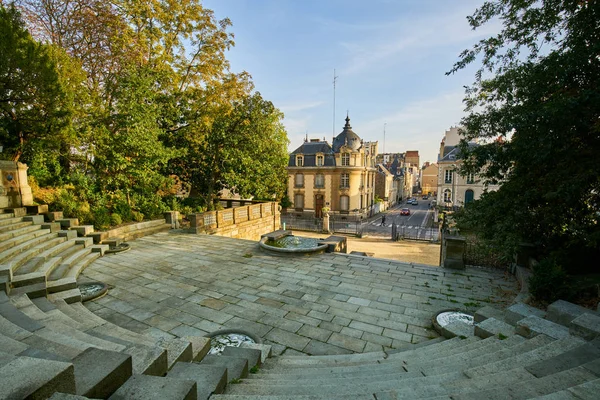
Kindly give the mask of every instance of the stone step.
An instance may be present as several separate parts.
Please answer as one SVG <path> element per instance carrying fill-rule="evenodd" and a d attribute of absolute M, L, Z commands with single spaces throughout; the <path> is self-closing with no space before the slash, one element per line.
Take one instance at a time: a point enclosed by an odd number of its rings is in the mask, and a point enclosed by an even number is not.
<path fill-rule="evenodd" d="M 71 268 L 65 273 L 64 277 L 67 278 L 77 279 L 81 272 L 82 272 L 94 261 L 98 258 L 101 257 L 101 253 L 93 251 L 93 248 L 92 252 L 86 255 L 71 266 Z"/>
<path fill-rule="evenodd" d="M 22 216 L 18 217 L 13 216 L 15 215 L 9 214 L 2 214 L 0 213 L 1 218 L 0 221 L 0 228 L 2 228 L 16 224 L 23 222 L 23 218 Z M 30 221 L 27 225 L 31 225 Z"/>
<path fill-rule="evenodd" d="M 3 208 L 0 208 L 0 220 L 12 218 L 14 217 L 14 213 L 10 212 L 11 211 Z"/>
<path fill-rule="evenodd" d="M 568 327 L 532 315 L 517 321 L 516 333 L 527 338 L 530 338 L 539 334 L 544 334 L 553 338 L 558 339 L 565 338 L 570 336 Z"/>
<path fill-rule="evenodd" d="M 371 374 L 364 370 L 362 374 L 347 375 L 343 374 L 333 375 L 309 376 L 296 376 L 292 374 L 285 375 L 285 377 L 280 379 L 261 379 L 261 373 L 254 374 L 244 382 L 254 385 L 263 385 L 267 386 L 272 385 L 307 386 L 336 386 L 355 385 L 386 381 L 394 381 L 399 382 L 407 379 L 424 378 L 420 371 L 413 371 L 407 372 L 403 370 L 388 370 L 384 372 Z"/>
<path fill-rule="evenodd" d="M 274 396 L 252 395 L 234 395 L 225 394 L 221 395 L 215 395 L 211 396 L 210 400 L 374 400 L 373 394 L 362 394 L 340 395 L 306 395 L 308 396 L 297 395 L 292 397 L 288 396 Z M 384 397 L 381 395 L 376 399 L 387 400 L 392 400 L 398 397 Z"/>
<path fill-rule="evenodd" d="M 40 214 L 44 214 L 48 213 L 48 205 L 46 204 L 42 204 L 40 205 L 31 205 L 25 206 L 27 214 L 36 214 L 34 215 Z"/>
<path fill-rule="evenodd" d="M 45 297 L 47 294 L 47 288 L 45 282 L 40 282 L 38 283 L 30 284 L 16 288 L 12 289 L 11 294 L 12 296 L 25 295 L 29 296 L 31 298 Z"/>
<path fill-rule="evenodd" d="M 22 267 L 23 266 L 30 261 L 32 261 L 40 256 L 40 254 L 54 247 L 63 242 L 66 239 L 59 237 L 54 237 L 29 249 L 14 257 L 10 261 L 12 268 L 13 277 L 18 274 Z"/>
<path fill-rule="evenodd" d="M 27 345 L 19 341 L 7 336 L 0 334 L 0 348 L 3 353 L 13 355 L 17 355 L 27 349 L 28 347 Z"/>
<path fill-rule="evenodd" d="M 376 352 L 360 353 L 340 355 L 320 356 L 282 356 L 277 358 L 276 363 L 282 366 L 298 366 L 302 367 L 307 366 L 337 366 L 349 363 L 354 363 L 367 361 L 376 362 L 380 360 L 384 360 L 388 355 L 382 351 L 380 352 Z"/>
<path fill-rule="evenodd" d="M 596 338 L 600 338 L 600 315 L 593 313 L 585 313 L 572 320 L 570 326 L 570 333 L 577 336 L 581 337 L 587 340 L 592 340 Z"/>
<path fill-rule="evenodd" d="M 589 309 L 583 307 L 563 300 L 558 300 L 548 306 L 546 318 L 551 321 L 564 326 L 569 327 L 571 322 L 576 318 L 583 314 L 587 313 L 591 313 L 598 314 L 593 311 Z"/>
<path fill-rule="evenodd" d="M 515 327 L 503 321 L 495 318 L 491 317 L 480 322 L 475 324 L 475 335 L 484 338 L 492 337 L 493 336 L 501 338 L 504 338 L 515 335 Z"/>
<path fill-rule="evenodd" d="M 168 365 L 169 370 L 178 362 L 191 362 L 193 359 L 193 353 L 192 344 L 188 341 L 180 338 L 176 338 L 171 340 L 166 340 L 161 343 L 162 346 L 167 349 Z"/>
<path fill-rule="evenodd" d="M 44 223 L 44 216 L 42 215 L 26 215 L 28 216 L 24 216 L 23 219 L 25 221 L 29 221 L 36 225 L 40 225 Z"/>
<path fill-rule="evenodd" d="M 83 248 L 71 254 L 67 258 L 63 258 L 63 260 L 57 268 L 49 275 L 48 280 L 53 281 L 66 277 L 70 268 L 83 258 L 92 252 L 90 248 Z"/>
<path fill-rule="evenodd" d="M 6 226 L 4 231 L 0 231 L 0 242 L 6 241 L 26 234 L 40 229 L 40 226 L 31 224 L 31 221 L 26 221 L 11 225 Z"/>
<path fill-rule="evenodd" d="M 248 366 L 250 370 L 254 367 L 260 367 L 262 364 L 261 358 L 262 354 L 260 350 L 247 348 L 236 347 L 226 346 L 221 354 L 224 356 L 234 357 L 241 358 L 245 358 L 248 362 Z"/>
<path fill-rule="evenodd" d="M 35 320 L 31 318 L 16 307 L 10 302 L 0 303 L 0 314 L 7 320 L 28 332 L 35 332 L 42 329 L 44 325 Z"/>
<path fill-rule="evenodd" d="M 261 351 L 261 363 L 263 363 L 269 358 L 272 356 L 272 346 L 264 344 L 250 343 L 242 342 L 240 346 L 240 347 L 247 348 L 256 349 Z"/>
<path fill-rule="evenodd" d="M 506 309 L 505 314 L 505 321 L 511 325 L 516 326 L 519 320 L 531 316 L 536 316 L 540 318 L 545 318 L 546 314 L 545 312 L 529 305 L 521 303 L 515 303 Z"/>
<path fill-rule="evenodd" d="M 132 375 L 132 360 L 131 356 L 123 353 L 103 350 L 94 348 L 89 348 L 78 356 L 73 359 L 74 371 L 76 386 L 76 394 L 92 398 L 107 398 L 126 382 Z"/>
<path fill-rule="evenodd" d="M 207 355 L 210 350 L 210 338 L 198 336 L 185 336 L 181 339 L 188 341 L 192 344 L 192 357 L 193 361 L 200 361 Z"/>
<path fill-rule="evenodd" d="M 248 363 L 247 359 L 243 358 L 226 356 L 220 355 L 207 355 L 201 362 L 202 365 L 213 365 L 225 367 L 227 370 L 227 377 L 229 382 L 238 380 L 247 377 L 249 372 Z"/>
<path fill-rule="evenodd" d="M 129 232 L 123 235 L 122 236 L 123 241 L 131 241 L 135 239 L 161 232 L 169 231 L 172 225 L 161 222 L 154 226 L 150 226 L 143 229 L 138 230 Z"/>
<path fill-rule="evenodd" d="M 141 375 L 136 374 L 130 378 L 113 394 L 109 398 L 109 400 L 193 400 L 197 399 L 197 383 L 192 380 L 181 380 L 168 377 L 160 377 Z"/>
<path fill-rule="evenodd" d="M 58 293 L 64 291 L 77 289 L 77 284 L 76 279 L 72 278 L 62 278 L 57 280 L 52 281 L 48 281 L 46 284 L 48 294 Z"/>
<path fill-rule="evenodd" d="M 531 351 L 546 345 L 553 340 L 544 336 L 540 336 L 529 340 L 524 340 L 517 344 L 494 352 L 486 353 L 471 358 L 465 357 L 455 359 L 455 364 L 449 364 L 424 368 L 423 366 L 420 370 L 424 375 L 432 375 L 443 374 L 456 369 L 458 364 L 462 370 L 482 366 L 509 358 L 527 352 Z"/>
<path fill-rule="evenodd" d="M 581 345 L 585 342 L 578 338 L 568 337 L 561 339 L 552 341 L 546 345 L 539 347 L 525 353 L 515 355 L 511 357 L 484 365 L 472 368 L 465 369 L 463 373 L 472 378 L 478 376 L 482 376 L 512 369 L 516 367 L 524 367 L 549 359 Z"/>
<path fill-rule="evenodd" d="M 37 231 L 28 233 L 26 236 L 27 238 L 23 241 L 20 240 L 23 236 L 0 243 L 1 246 L 10 242 L 9 248 L 0 251 L 0 262 L 4 265 L 0 271 L 0 275 L 5 275 L 10 274 L 5 271 L 7 268 L 11 270 L 10 275 L 12 277 L 12 272 L 11 259 L 35 246 L 58 236 L 56 233 L 50 233 L 49 230 L 41 229 Z"/>
<path fill-rule="evenodd" d="M 54 392 L 75 393 L 75 386 L 74 369 L 73 364 L 28 357 L 17 357 L 0 367 L 0 382 L 2 382 L 2 397 L 9 399 L 41 399 L 50 397 Z"/>
<path fill-rule="evenodd" d="M 133 368 L 133 372 L 136 374 L 140 374 L 156 376 L 164 376 L 168 370 L 168 357 L 167 350 L 158 346 L 154 346 L 150 347 L 141 345 L 134 345 L 126 348 L 123 352 L 132 356 Z"/>
<path fill-rule="evenodd" d="M 52 222 L 56 221 L 57 220 L 64 219 L 64 216 L 62 211 L 52 211 L 50 212 L 44 213 L 47 221 Z"/>
<path fill-rule="evenodd" d="M 27 215 L 27 211 L 26 207 L 18 207 L 12 208 L 8 207 L 10 208 L 4 208 L 3 211 L 4 213 L 8 213 L 12 214 L 16 217 L 24 216 Z"/>
<path fill-rule="evenodd" d="M 526 367 L 526 370 L 536 377 L 540 378 L 582 365 L 595 360 L 600 360 L 600 349 L 590 343 L 586 343 L 580 346 L 579 346 L 553 357 L 533 364 Z"/>
<path fill-rule="evenodd" d="M 168 377 L 181 380 L 194 380 L 197 384 L 197 400 L 207 400 L 213 393 L 217 394 L 222 393 L 228 381 L 227 376 L 227 370 L 225 367 L 209 365 L 204 365 L 196 363 L 187 363 L 177 362 L 166 376 Z"/>
<path fill-rule="evenodd" d="M 0 334 L 9 337 L 18 341 L 20 341 L 32 335 L 30 331 L 26 330 L 0 315 Z"/>
<path fill-rule="evenodd" d="M 89 234 L 94 232 L 94 226 L 92 225 L 79 225 L 75 226 L 72 226 L 68 228 L 76 231 L 79 237 L 83 237 L 88 235 Z"/>
<path fill-rule="evenodd" d="M 17 271 L 17 275 L 30 273 L 38 270 L 42 266 L 44 262 L 71 248 L 75 246 L 75 242 L 71 240 L 68 240 L 64 237 L 58 237 L 63 241 L 44 251 L 33 258 L 26 263 Z M 46 275 L 47 271 L 42 271 Z"/>
<path fill-rule="evenodd" d="M 48 294 L 48 299 L 51 301 L 56 301 L 57 299 L 61 299 L 68 303 L 81 302 L 81 292 L 77 289 L 71 289 L 69 290 L 63 291 L 55 293 Z"/>
<path fill-rule="evenodd" d="M 64 218 L 60 219 L 57 219 L 53 221 L 56 222 L 60 223 L 63 228 L 68 229 L 79 225 L 79 222 L 77 218 Z"/>
<path fill-rule="evenodd" d="M 566 389 L 590 381 L 594 380 L 598 377 L 582 367 L 578 367 L 541 378 L 533 379 L 517 383 L 513 383 L 508 385 L 500 385 L 493 388 L 488 388 L 484 390 L 461 394 L 452 396 L 453 399 L 467 400 L 484 399 L 512 399 L 517 398 L 521 399 L 532 398 Z"/>
<path fill-rule="evenodd" d="M 482 356 L 491 356 L 500 351 L 505 350 L 522 343 L 527 340 L 520 337 L 514 336 L 505 340 L 498 339 L 493 342 L 488 342 L 485 346 L 462 352 L 442 358 L 428 361 L 422 360 L 417 363 L 411 362 L 407 362 L 405 367 L 408 371 L 415 370 L 421 370 L 428 375 L 433 375 L 430 370 L 438 370 L 442 373 L 456 371 L 456 365 L 463 365 L 470 360 Z"/>

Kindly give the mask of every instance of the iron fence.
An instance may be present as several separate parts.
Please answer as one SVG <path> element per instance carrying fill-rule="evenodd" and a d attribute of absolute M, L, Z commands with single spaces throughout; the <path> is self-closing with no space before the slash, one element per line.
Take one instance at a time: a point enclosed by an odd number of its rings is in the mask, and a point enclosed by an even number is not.
<path fill-rule="evenodd" d="M 403 225 L 397 225 L 395 224 L 392 226 L 391 237 L 392 240 L 397 240 L 406 239 L 428 241 L 439 241 L 440 239 L 439 229 L 435 227 L 427 228 L 411 226 Z"/>

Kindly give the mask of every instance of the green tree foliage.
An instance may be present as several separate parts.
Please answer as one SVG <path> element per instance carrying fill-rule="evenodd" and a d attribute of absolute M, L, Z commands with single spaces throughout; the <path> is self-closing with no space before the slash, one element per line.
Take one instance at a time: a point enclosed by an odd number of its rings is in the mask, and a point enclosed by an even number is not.
<path fill-rule="evenodd" d="M 514 251 L 520 241 L 534 243 L 543 257 L 548 255 L 570 272 L 590 270 L 600 255 L 600 165 L 596 159 L 600 149 L 600 1 L 544 0 L 496 0 L 487 2 L 468 18 L 473 30 L 495 19 L 501 20 L 503 28 L 497 35 L 482 40 L 471 49 L 464 52 L 450 73 L 454 72 L 481 57 L 482 65 L 472 86 L 467 88 L 465 101 L 469 115 L 463 119 L 465 130 L 462 146 L 466 171 L 479 171 L 488 182 L 502 182 L 501 190 L 483 196 L 459 217 L 459 224 L 477 230 L 487 239 L 504 246 L 507 252 Z M 469 150 L 467 142 L 478 138 L 483 145 Z"/>
<path fill-rule="evenodd" d="M 55 55 L 60 54 L 60 50 L 36 42 L 28 32 L 19 12 L 11 5 L 6 8 L 0 4 L 0 73 L 0 141 L 4 147 L 4 152 L 17 161 L 23 153 L 32 149 L 27 147 L 33 141 L 37 141 L 38 146 L 50 140 L 67 140 L 64 134 L 69 121 L 70 108 L 67 103 L 68 98 L 56 67 Z"/>

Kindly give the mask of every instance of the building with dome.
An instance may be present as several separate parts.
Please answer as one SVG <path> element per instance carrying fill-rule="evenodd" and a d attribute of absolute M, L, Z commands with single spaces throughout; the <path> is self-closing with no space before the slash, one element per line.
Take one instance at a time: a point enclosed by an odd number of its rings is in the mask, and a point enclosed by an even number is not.
<path fill-rule="evenodd" d="M 342 132 L 335 137 L 331 146 L 327 141 L 318 139 L 308 139 L 298 148 L 290 154 L 288 166 L 288 195 L 293 204 L 292 208 L 296 214 L 320 218 L 324 207 L 328 208 L 332 214 L 352 215 L 357 217 L 367 215 L 372 209 L 374 203 L 375 189 L 375 178 L 377 171 L 375 160 L 378 148 L 378 142 L 364 142 L 352 129 L 348 115 Z"/>

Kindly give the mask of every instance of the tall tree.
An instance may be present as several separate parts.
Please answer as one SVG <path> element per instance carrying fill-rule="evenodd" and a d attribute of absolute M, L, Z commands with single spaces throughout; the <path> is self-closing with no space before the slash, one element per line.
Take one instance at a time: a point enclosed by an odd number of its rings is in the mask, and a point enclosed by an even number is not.
<path fill-rule="evenodd" d="M 450 73 L 457 71 L 481 57 L 482 65 L 473 84 L 466 92 L 467 117 L 463 120 L 465 131 L 462 149 L 466 153 L 465 168 L 469 171 L 480 171 L 488 181 L 503 183 L 500 190 L 483 197 L 464 213 L 460 223 L 479 230 L 487 238 L 512 250 L 522 241 L 534 243 L 543 256 L 551 255 L 572 271 L 590 268 L 589 260 L 600 255 L 600 164 L 595 160 L 600 149 L 600 1 L 546 0 L 496 0 L 486 2 L 468 20 L 474 30 L 494 19 L 501 19 L 503 28 L 497 35 L 482 40 L 471 49 L 464 51 Z M 484 145 L 469 150 L 467 142 L 474 139 L 482 140 Z M 503 140 L 489 140 L 500 136 Z"/>
<path fill-rule="evenodd" d="M 19 12 L 11 4 L 6 8 L 0 4 L 0 77 L 0 140 L 4 147 L 4 152 L 14 160 L 19 160 L 29 142 L 34 139 L 41 140 L 52 139 L 56 141 L 60 140 L 68 121 L 70 108 L 66 101 L 67 97 L 58 72 L 54 55 L 60 54 L 59 50 L 35 41 L 28 32 Z"/>

